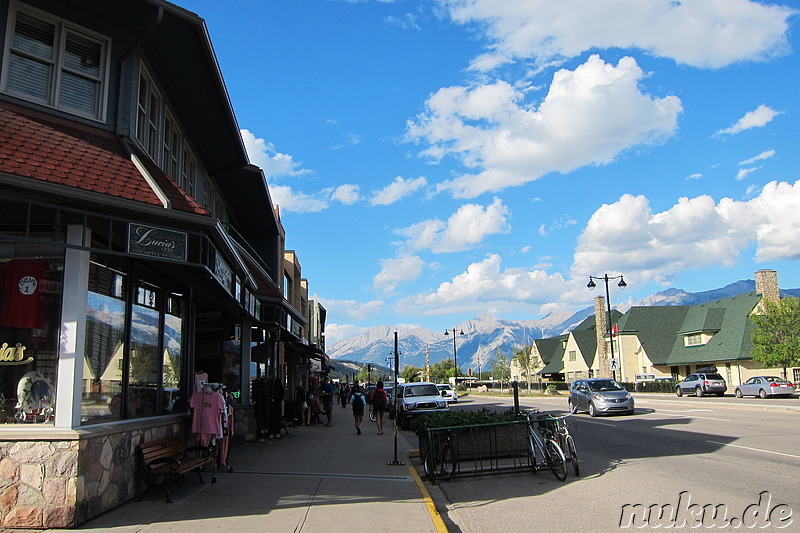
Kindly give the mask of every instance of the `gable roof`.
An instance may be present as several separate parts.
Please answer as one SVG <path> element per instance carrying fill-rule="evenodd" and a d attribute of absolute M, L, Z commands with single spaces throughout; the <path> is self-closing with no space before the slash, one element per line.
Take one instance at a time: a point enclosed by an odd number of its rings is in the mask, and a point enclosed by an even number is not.
<path fill-rule="evenodd" d="M 560 373 L 564 368 L 564 348 L 565 342 L 568 338 L 569 334 L 564 334 L 559 336 L 546 339 L 536 339 L 535 342 L 540 355 L 545 366 L 536 373 L 540 374 Z"/>
<path fill-rule="evenodd" d="M 749 316 L 761 300 L 761 295 L 754 292 L 750 292 L 689 308 L 684 322 L 678 330 L 674 344 L 666 364 L 673 365 L 750 359 L 752 350 L 752 338 L 753 324 Z M 699 332 L 715 333 L 706 345 L 685 346 L 684 335 Z"/>
<path fill-rule="evenodd" d="M 636 335 L 651 362 L 656 365 L 664 365 L 675 347 L 677 331 L 682 327 L 690 307 L 686 306 L 638 306 L 630 308 L 626 314 L 620 319 L 618 326 L 620 335 Z"/>

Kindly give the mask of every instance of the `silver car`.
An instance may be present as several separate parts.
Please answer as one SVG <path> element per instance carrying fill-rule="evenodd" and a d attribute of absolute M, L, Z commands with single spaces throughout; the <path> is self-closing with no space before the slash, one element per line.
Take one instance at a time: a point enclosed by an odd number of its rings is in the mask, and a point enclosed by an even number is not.
<path fill-rule="evenodd" d="M 715 394 L 720 397 L 726 392 L 727 386 L 723 377 L 718 372 L 699 372 L 688 376 L 682 381 L 677 383 L 675 389 L 676 395 L 680 397 L 684 394 L 695 394 L 698 398 L 708 394 Z"/>
<path fill-rule="evenodd" d="M 585 410 L 593 417 L 603 414 L 617 413 L 634 414 L 634 398 L 627 390 L 614 380 L 609 378 L 588 378 L 574 381 L 570 389 L 568 402 L 570 410 L 574 412 Z"/>
<path fill-rule="evenodd" d="M 775 376 L 757 376 L 749 379 L 744 383 L 735 388 L 735 395 L 738 399 L 744 396 L 757 396 L 764 398 L 770 396 L 790 396 L 794 394 L 795 390 L 794 384 L 788 381 Z"/>

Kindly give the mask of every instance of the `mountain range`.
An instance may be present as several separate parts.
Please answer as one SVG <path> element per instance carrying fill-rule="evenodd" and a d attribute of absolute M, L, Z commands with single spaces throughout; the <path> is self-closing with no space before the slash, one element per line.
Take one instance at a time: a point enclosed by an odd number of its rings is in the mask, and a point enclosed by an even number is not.
<path fill-rule="evenodd" d="M 458 365 L 465 374 L 469 368 L 475 373 L 488 371 L 499 352 L 511 360 L 514 350 L 531 344 L 534 339 L 552 337 L 566 333 L 594 314 L 594 306 L 576 312 L 568 310 L 555 311 L 538 320 L 511 321 L 484 314 L 460 324 L 456 329 L 456 339 L 454 348 L 452 329 L 449 336 L 423 328 L 398 330 L 398 347 L 400 368 L 409 365 L 424 368 L 427 360 L 430 366 L 446 358 L 453 358 L 455 350 Z M 375 326 L 354 337 L 340 340 L 328 347 L 327 353 L 333 361 L 338 359 L 391 366 L 394 358 L 394 335 L 396 328 L 389 326 Z M 694 293 L 672 288 L 659 292 L 631 305 L 615 307 L 624 314 L 631 306 L 690 306 L 755 291 L 754 280 L 740 280 L 722 288 Z M 800 289 L 781 290 L 781 294 L 800 297 Z"/>

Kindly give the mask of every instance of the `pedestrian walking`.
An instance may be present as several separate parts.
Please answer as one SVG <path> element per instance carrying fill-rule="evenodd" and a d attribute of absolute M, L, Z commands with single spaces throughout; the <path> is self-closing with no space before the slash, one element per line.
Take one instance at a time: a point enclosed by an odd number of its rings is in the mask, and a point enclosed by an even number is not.
<path fill-rule="evenodd" d="M 297 410 L 299 417 L 300 425 L 310 426 L 310 419 L 311 407 L 308 402 L 308 393 L 301 385 L 297 385 L 295 391 L 295 401 L 297 406 Z"/>
<path fill-rule="evenodd" d="M 378 435 L 383 435 L 383 419 L 386 406 L 388 402 L 388 398 L 384 388 L 384 384 L 382 380 L 379 380 L 376 384 L 376 388 L 370 393 L 369 401 L 372 405 L 377 425 Z"/>
<path fill-rule="evenodd" d="M 356 382 L 351 390 L 350 399 L 350 404 L 352 405 L 352 409 L 356 431 L 358 435 L 361 435 L 361 429 L 363 421 L 366 399 L 364 392 L 360 385 Z"/>
<path fill-rule="evenodd" d="M 334 398 L 334 388 L 326 376 L 320 388 L 320 393 L 322 401 L 322 407 L 327 419 L 326 427 L 331 427 L 332 423 Z"/>
<path fill-rule="evenodd" d="M 349 383 L 347 383 L 342 386 L 340 394 L 340 399 L 342 408 L 346 408 L 346 406 L 349 401 L 352 391 Z"/>

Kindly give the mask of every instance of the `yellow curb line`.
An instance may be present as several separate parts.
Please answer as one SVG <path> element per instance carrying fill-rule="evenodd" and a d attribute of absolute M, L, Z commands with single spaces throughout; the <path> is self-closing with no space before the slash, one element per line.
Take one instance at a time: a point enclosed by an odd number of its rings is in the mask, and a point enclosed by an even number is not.
<path fill-rule="evenodd" d="M 431 497 L 422 480 L 414 467 L 409 465 L 407 468 L 418 487 L 422 495 L 429 513 L 438 533 L 448 533 L 448 530 L 439 512 L 436 510 L 435 505 Z"/>

